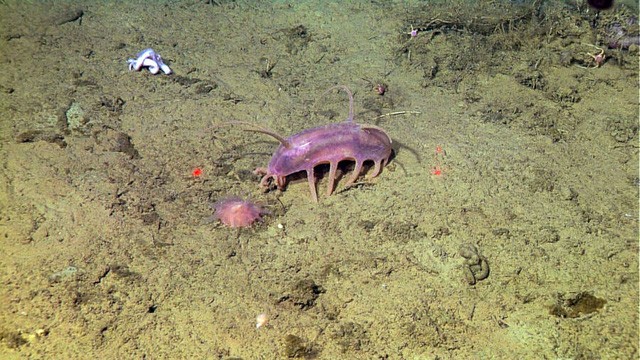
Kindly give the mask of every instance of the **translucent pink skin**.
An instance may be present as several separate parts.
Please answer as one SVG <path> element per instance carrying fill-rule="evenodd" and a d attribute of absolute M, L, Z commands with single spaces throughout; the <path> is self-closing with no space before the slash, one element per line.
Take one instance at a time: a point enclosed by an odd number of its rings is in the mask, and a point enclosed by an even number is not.
<path fill-rule="evenodd" d="M 258 221 L 262 220 L 261 216 L 267 213 L 267 211 L 259 206 L 247 200 L 243 200 L 233 196 L 232 198 L 224 199 L 212 204 L 215 211 L 213 218 L 221 221 L 225 225 L 233 228 L 244 227 L 248 227 Z"/>
<path fill-rule="evenodd" d="M 376 126 L 364 124 L 358 124 L 353 121 L 353 96 L 347 87 L 339 86 L 349 94 L 350 100 L 350 107 L 349 118 L 343 122 L 307 129 L 288 138 L 278 148 L 273 155 L 266 169 L 262 168 L 256 169 L 256 173 L 264 175 L 260 183 L 262 187 L 268 188 L 272 178 L 277 186 L 282 191 L 286 185 L 286 177 L 297 172 L 306 171 L 313 200 L 318 201 L 314 171 L 315 166 L 328 163 L 330 166 L 327 196 L 331 195 L 334 189 L 337 167 L 339 162 L 345 160 L 355 161 L 355 168 L 345 186 L 353 184 L 360 174 L 365 161 L 374 161 L 374 167 L 371 177 L 376 177 L 388 162 L 392 153 L 391 140 L 387 133 L 382 129 Z"/>

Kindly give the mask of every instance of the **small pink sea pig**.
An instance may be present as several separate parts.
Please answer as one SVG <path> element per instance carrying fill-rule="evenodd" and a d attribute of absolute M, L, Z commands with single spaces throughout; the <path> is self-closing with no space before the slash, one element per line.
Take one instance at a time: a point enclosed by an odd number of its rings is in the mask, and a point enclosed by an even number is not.
<path fill-rule="evenodd" d="M 232 197 L 220 200 L 210 206 L 215 210 L 213 217 L 214 220 L 220 220 L 225 225 L 233 228 L 244 227 L 248 227 L 258 221 L 262 221 L 262 215 L 269 214 L 267 210 L 248 200 L 244 200 L 238 197 Z"/>

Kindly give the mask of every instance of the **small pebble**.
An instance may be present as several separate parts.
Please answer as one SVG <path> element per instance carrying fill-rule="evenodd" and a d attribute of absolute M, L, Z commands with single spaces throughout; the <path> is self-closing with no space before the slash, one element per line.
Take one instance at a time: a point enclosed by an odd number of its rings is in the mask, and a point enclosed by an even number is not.
<path fill-rule="evenodd" d="M 268 322 L 269 319 L 267 314 L 266 313 L 262 313 L 256 316 L 256 329 L 258 329 L 263 326 L 265 326 Z"/>

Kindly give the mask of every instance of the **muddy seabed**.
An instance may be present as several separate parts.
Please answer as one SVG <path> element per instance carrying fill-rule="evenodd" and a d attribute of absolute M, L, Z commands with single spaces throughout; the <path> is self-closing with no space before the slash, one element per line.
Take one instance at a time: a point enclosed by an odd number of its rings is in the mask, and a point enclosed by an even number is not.
<path fill-rule="evenodd" d="M 1 1 L 0 6 L 0 155 L 0 358 L 263 359 L 285 358 L 352 359 L 559 359 L 632 359 L 638 356 L 638 49 L 605 49 L 606 61 L 598 68 L 588 53 L 597 54 L 607 26 L 638 10 L 622 7 L 598 14 L 578 2 L 552 3 L 488 2 L 484 5 L 395 2 L 229 2 L 225 1 L 45 2 Z M 285 190 L 262 193 L 252 169 L 266 165 L 278 142 L 261 134 L 211 125 L 233 120 L 250 121 L 288 136 L 309 127 L 345 120 L 349 105 L 345 93 L 324 91 L 336 84 L 348 85 L 355 93 L 356 121 L 384 127 L 395 142 L 395 157 L 376 179 L 361 178 L 357 185 L 345 190 L 343 175 L 333 196 L 325 196 L 326 177 L 319 181 L 320 203 L 312 203 L 305 179 L 293 180 Z M 212 202 L 233 195 L 251 198 L 270 210 L 263 223 L 250 229 L 230 229 L 209 221 Z M 126 60 L 148 46 L 159 52 L 175 72 L 170 76 L 128 71 Z M 256 315 L 266 313 L 269 323 L 256 330 Z M 373 88 L 379 83 L 388 88 L 382 97 Z"/>

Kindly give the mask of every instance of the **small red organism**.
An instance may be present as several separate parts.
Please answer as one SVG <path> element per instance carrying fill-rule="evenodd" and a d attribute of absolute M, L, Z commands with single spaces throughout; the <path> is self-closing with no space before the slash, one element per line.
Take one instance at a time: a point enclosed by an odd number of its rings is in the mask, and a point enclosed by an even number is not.
<path fill-rule="evenodd" d="M 197 178 L 201 176 L 203 172 L 201 168 L 195 168 L 192 172 L 192 176 L 195 178 Z"/>
<path fill-rule="evenodd" d="M 444 168 L 442 164 L 443 163 L 446 156 L 446 153 L 444 149 L 443 149 L 441 145 L 437 145 L 435 148 L 434 157 L 434 161 L 435 165 L 433 166 L 431 170 L 431 174 L 435 176 L 443 176 Z"/>

